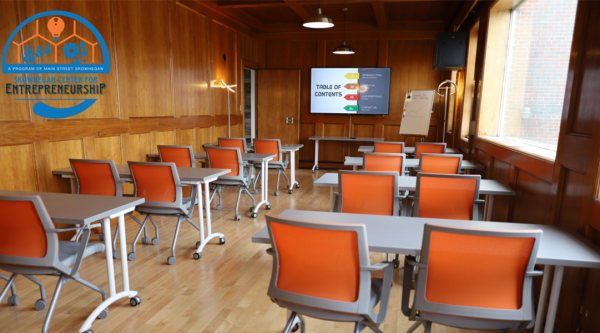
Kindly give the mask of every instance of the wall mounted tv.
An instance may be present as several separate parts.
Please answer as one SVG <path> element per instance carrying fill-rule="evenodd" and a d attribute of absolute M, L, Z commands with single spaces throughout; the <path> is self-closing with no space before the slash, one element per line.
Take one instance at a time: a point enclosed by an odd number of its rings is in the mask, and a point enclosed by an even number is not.
<path fill-rule="evenodd" d="M 311 68 L 311 113 L 330 114 L 388 115 L 389 111 L 390 76 L 390 68 Z"/>

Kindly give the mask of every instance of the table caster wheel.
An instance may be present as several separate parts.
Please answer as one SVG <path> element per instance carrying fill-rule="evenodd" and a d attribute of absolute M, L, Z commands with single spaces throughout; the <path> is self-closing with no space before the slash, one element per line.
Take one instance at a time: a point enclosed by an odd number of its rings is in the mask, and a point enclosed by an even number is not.
<path fill-rule="evenodd" d="M 320 169 L 318 165 L 316 168 L 316 170 L 319 170 Z"/>
<path fill-rule="evenodd" d="M 155 237 L 155 238 L 152 239 L 152 245 L 158 245 L 159 243 L 159 239 Z"/>
<path fill-rule="evenodd" d="M 119 255 L 119 253 L 117 251 L 113 250 L 113 259 L 118 259 Z"/>
<path fill-rule="evenodd" d="M 200 240 L 199 242 L 198 240 L 196 243 L 196 248 L 199 248 L 201 244 Z"/>
<path fill-rule="evenodd" d="M 300 328 L 300 324 L 298 323 L 296 323 L 292 329 L 292 332 L 295 332 L 299 330 Z"/>
<path fill-rule="evenodd" d="M 128 254 L 128 260 L 130 261 L 134 261 L 136 258 L 136 253 L 132 252 Z"/>
<path fill-rule="evenodd" d="M 237 221 L 241 220 L 241 216 L 239 215 L 235 215 L 234 220 Z"/>
<path fill-rule="evenodd" d="M 130 305 L 134 307 L 140 304 L 141 304 L 141 298 L 137 296 L 133 296 L 135 297 L 130 298 Z"/>
<path fill-rule="evenodd" d="M 200 253 L 195 253 L 194 252 L 193 257 L 195 260 L 199 260 L 202 256 L 202 254 Z"/>
<path fill-rule="evenodd" d="M 15 306 L 19 305 L 20 301 L 20 299 L 18 295 L 12 295 L 14 296 L 9 296 L 7 300 L 9 306 Z"/>
<path fill-rule="evenodd" d="M 94 331 L 92 330 L 87 330 L 83 333 L 94 333 Z"/>
<path fill-rule="evenodd" d="M 102 241 L 104 241 L 104 234 L 100 234 L 99 236 L 99 240 Z"/>
<path fill-rule="evenodd" d="M 288 194 L 292 194 L 294 192 L 290 189 L 288 189 Z"/>
<path fill-rule="evenodd" d="M 141 242 L 142 244 L 146 245 L 150 242 L 149 241 L 148 237 L 144 237 L 146 236 L 142 237 Z"/>
<path fill-rule="evenodd" d="M 295 188 L 300 188 L 300 185 L 298 184 L 294 185 L 297 187 Z"/>
<path fill-rule="evenodd" d="M 257 191 L 256 189 L 251 192 L 254 194 L 258 194 L 258 189 Z"/>
<path fill-rule="evenodd" d="M 170 256 L 167 261 L 169 265 L 174 265 L 176 261 L 176 258 L 172 256 Z"/>
<path fill-rule="evenodd" d="M 251 212 L 256 208 L 253 206 L 249 208 L 250 213 Z"/>
<path fill-rule="evenodd" d="M 35 308 L 36 310 L 41 311 L 45 309 L 46 305 L 46 301 L 42 300 L 43 299 L 38 299 L 35 304 Z"/>
<path fill-rule="evenodd" d="M 251 216 L 252 218 L 256 218 L 257 217 L 257 213 L 252 213 Z"/>
<path fill-rule="evenodd" d="M 221 205 L 220 204 L 216 206 L 216 210 L 221 210 Z"/>
<path fill-rule="evenodd" d="M 276 196 L 280 195 L 279 194 L 279 191 L 275 191 L 274 194 Z"/>
<path fill-rule="evenodd" d="M 108 315 L 108 308 L 105 308 L 98 316 L 97 318 L 99 319 L 103 319 L 107 317 Z"/>
<path fill-rule="evenodd" d="M 266 205 L 266 209 L 269 210 L 271 209 L 271 206 L 270 205 Z"/>
<path fill-rule="evenodd" d="M 225 244 L 226 241 L 224 237 L 220 237 L 222 238 L 219 238 L 219 244 L 221 244 L 221 245 Z"/>

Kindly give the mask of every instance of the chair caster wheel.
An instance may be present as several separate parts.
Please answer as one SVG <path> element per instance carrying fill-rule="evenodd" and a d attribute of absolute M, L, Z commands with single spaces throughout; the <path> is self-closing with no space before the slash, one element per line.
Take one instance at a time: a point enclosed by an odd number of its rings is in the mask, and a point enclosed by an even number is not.
<path fill-rule="evenodd" d="M 266 205 L 266 209 L 269 210 L 271 209 L 271 206 L 270 205 Z"/>
<path fill-rule="evenodd" d="M 100 319 L 105 319 L 108 315 L 108 308 L 105 308 L 98 316 L 97 318 Z"/>
<path fill-rule="evenodd" d="M 251 216 L 252 218 L 256 218 L 257 217 L 257 213 L 252 213 Z"/>
<path fill-rule="evenodd" d="M 239 215 L 235 215 L 234 220 L 237 221 L 241 220 L 241 216 Z"/>
<path fill-rule="evenodd" d="M 130 305 L 134 307 L 140 304 L 141 304 L 141 298 L 137 296 L 133 296 L 135 297 L 130 298 Z"/>
<path fill-rule="evenodd" d="M 159 243 L 159 239 L 155 237 L 155 238 L 152 239 L 152 245 L 158 245 Z"/>
<path fill-rule="evenodd" d="M 42 300 L 43 299 L 38 299 L 35 304 L 35 308 L 36 310 L 41 311 L 45 309 L 46 305 L 46 301 Z"/>
<path fill-rule="evenodd" d="M 279 194 L 279 191 L 275 191 L 274 194 L 276 196 L 280 195 Z"/>
<path fill-rule="evenodd" d="M 7 300 L 9 306 L 15 306 L 19 305 L 20 301 L 20 299 L 18 295 L 12 295 L 14 296 L 9 296 Z"/>
<path fill-rule="evenodd" d="M 100 234 L 99 236 L 99 240 L 102 241 L 104 241 L 104 234 Z"/>
<path fill-rule="evenodd" d="M 250 213 L 251 212 L 256 208 L 253 206 L 249 208 Z"/>
<path fill-rule="evenodd" d="M 292 329 L 292 332 L 295 332 L 299 330 L 300 328 L 300 324 L 298 323 L 296 323 Z"/>
<path fill-rule="evenodd" d="M 150 242 L 149 241 L 148 237 L 144 237 L 146 236 L 142 237 L 141 242 L 142 244 L 146 245 Z"/>
<path fill-rule="evenodd" d="M 195 260 L 199 260 L 202 256 L 202 254 L 200 253 L 195 253 L 194 252 L 193 257 Z"/>
<path fill-rule="evenodd" d="M 92 330 L 87 330 L 83 333 L 94 333 L 94 331 Z"/>
<path fill-rule="evenodd" d="M 396 269 L 400 267 L 400 261 L 398 259 L 394 259 L 393 262 L 395 270 Z"/>
<path fill-rule="evenodd" d="M 176 258 L 172 256 L 170 256 L 167 261 L 169 265 L 174 265 L 176 261 Z"/>
<path fill-rule="evenodd" d="M 221 210 L 221 205 L 220 204 L 216 206 L 216 210 Z"/>
<path fill-rule="evenodd" d="M 300 185 L 298 184 L 294 185 L 297 187 L 295 188 L 300 188 Z"/>
<path fill-rule="evenodd" d="M 288 194 L 292 194 L 294 192 L 290 189 L 288 189 Z"/>
<path fill-rule="evenodd" d="M 117 251 L 113 250 L 113 259 L 118 259 L 119 255 L 119 253 Z"/>
<path fill-rule="evenodd" d="M 136 258 L 136 253 L 132 252 L 128 254 L 128 260 L 130 261 L 134 261 Z"/>
<path fill-rule="evenodd" d="M 253 189 L 252 194 L 258 194 L 258 190 L 254 190 Z"/>
<path fill-rule="evenodd" d="M 199 248 L 201 244 L 200 240 L 199 242 L 198 240 L 196 243 L 196 248 Z"/>
<path fill-rule="evenodd" d="M 224 237 L 220 237 L 222 238 L 219 238 L 219 244 L 221 244 L 221 245 L 225 244 L 226 241 Z"/>

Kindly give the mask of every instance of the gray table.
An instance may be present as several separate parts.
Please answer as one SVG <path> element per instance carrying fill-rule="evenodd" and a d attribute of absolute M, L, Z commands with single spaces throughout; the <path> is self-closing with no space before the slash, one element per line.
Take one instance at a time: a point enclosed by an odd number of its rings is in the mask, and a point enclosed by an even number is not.
<path fill-rule="evenodd" d="M 462 160 L 461 170 L 485 170 L 485 166 L 476 161 Z M 363 157 L 351 157 L 347 156 L 345 160 L 344 165 L 354 166 L 353 167 L 354 170 L 357 170 L 357 167 L 363 165 Z M 406 158 L 404 162 L 405 168 L 417 168 L 419 165 L 419 159 Z"/>
<path fill-rule="evenodd" d="M 313 174 L 315 169 L 319 170 L 318 163 L 319 145 L 319 141 L 339 141 L 362 142 L 369 142 L 384 141 L 386 138 L 376 137 L 356 137 L 354 138 L 342 136 L 313 136 L 307 139 L 315 141 L 315 163 L 312 169 Z"/>
<path fill-rule="evenodd" d="M 505 230 L 518 230 L 541 229 L 543 233 L 537 257 L 536 264 L 546 265 L 536 319 L 535 332 L 540 332 L 547 306 L 547 318 L 545 326 L 545 333 L 552 333 L 553 329 L 563 275 L 564 267 L 600 268 L 600 249 L 578 234 L 573 230 L 555 226 L 499 222 L 468 221 L 437 219 L 351 214 L 320 212 L 286 210 L 279 216 L 294 219 L 325 222 L 365 224 L 367 231 L 369 250 L 373 252 L 394 253 L 409 255 L 420 255 L 423 233 L 425 223 L 439 224 L 448 226 Z M 270 244 L 267 228 L 265 227 L 252 237 L 252 243 Z M 554 278 L 552 284 L 549 304 L 547 305 L 551 274 Z"/>
<path fill-rule="evenodd" d="M 516 192 L 508 186 L 496 180 L 482 179 L 480 185 L 480 194 L 486 195 L 486 201 L 485 216 L 487 221 L 491 220 L 491 215 L 493 210 L 494 198 L 495 195 L 515 196 Z M 339 179 L 337 173 L 327 173 L 315 181 L 313 185 L 316 187 L 330 187 L 330 201 L 331 199 L 330 211 L 333 211 L 335 200 L 334 192 L 337 192 L 339 185 L 338 181 Z M 398 181 L 399 185 L 399 191 L 416 191 L 416 177 L 412 176 L 400 176 Z"/>
<path fill-rule="evenodd" d="M 374 152 L 374 146 L 361 146 L 358 148 L 358 152 Z M 449 154 L 462 154 L 462 153 L 459 149 L 451 148 L 446 148 L 446 153 Z M 405 147 L 403 151 L 407 154 L 414 154 L 415 150 L 415 147 Z"/>
<path fill-rule="evenodd" d="M 201 253 L 205 246 L 211 239 L 225 237 L 222 233 L 212 233 L 210 206 L 210 194 L 209 183 L 215 180 L 220 176 L 224 175 L 232 171 L 229 169 L 193 168 L 178 167 L 177 170 L 181 183 L 193 185 L 197 187 L 197 199 L 199 212 L 200 244 L 197 249 L 196 253 Z M 55 170 L 51 173 L 71 179 L 72 191 L 76 193 L 75 175 L 71 167 Z M 128 165 L 116 165 L 120 178 L 124 181 L 132 181 L 130 170 Z M 206 228 L 207 234 L 205 238 L 203 215 L 202 193 L 201 184 L 204 184 L 205 194 L 206 218 Z"/>
<path fill-rule="evenodd" d="M 137 291 L 130 290 L 129 281 L 124 215 L 134 210 L 135 206 L 142 204 L 146 200 L 142 198 L 122 197 L 115 197 L 39 192 L 10 191 L 0 190 L 0 195 L 35 195 L 40 196 L 53 222 L 88 226 L 101 219 L 106 235 L 111 235 L 110 219 L 117 217 L 120 241 L 121 263 L 121 272 L 123 283 L 123 290 L 117 294 L 115 277 L 111 236 L 105 237 L 106 257 L 109 292 L 109 297 L 99 305 L 95 309 L 87 318 L 80 330 L 80 333 L 90 329 L 92 324 L 99 314 L 111 304 L 122 298 L 131 298 L 137 295 Z"/>

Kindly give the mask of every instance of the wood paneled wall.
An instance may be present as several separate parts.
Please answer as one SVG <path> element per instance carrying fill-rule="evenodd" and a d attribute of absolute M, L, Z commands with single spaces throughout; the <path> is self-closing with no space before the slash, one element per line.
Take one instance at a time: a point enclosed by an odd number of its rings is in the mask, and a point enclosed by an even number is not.
<path fill-rule="evenodd" d="M 99 31 L 106 41 L 112 60 L 110 74 L 100 74 L 98 79 L 107 85 L 104 95 L 89 109 L 77 116 L 62 120 L 50 120 L 33 115 L 32 105 L 4 94 L 0 95 L 0 157 L 0 189 L 60 192 L 70 192 L 69 182 L 51 174 L 53 169 L 69 166 L 69 158 L 111 159 L 122 165 L 129 161 L 146 161 L 146 154 L 157 151 L 157 144 L 175 144 L 192 145 L 200 151 L 203 144 L 216 142 L 218 137 L 227 136 L 227 90 L 216 87 L 222 78 L 227 84 L 236 84 L 240 75 L 240 59 L 258 63 L 259 43 L 252 33 L 238 29 L 238 25 L 195 1 L 26 1 L 0 1 L 0 8 L 5 24 L 0 25 L 0 39 L 5 41 L 20 22 L 37 13 L 49 10 L 63 10 L 75 13 L 89 20 Z M 231 95 L 231 136 L 243 136 L 243 116 L 238 105 L 241 100 L 237 93 Z"/>
<path fill-rule="evenodd" d="M 436 89 L 439 84 L 450 76 L 450 72 L 432 71 L 435 48 L 435 32 L 399 33 L 393 38 L 379 38 L 375 32 L 370 35 L 364 35 L 359 38 L 347 40 L 347 44 L 353 47 L 357 53 L 353 55 L 336 55 L 332 53 L 333 49 L 342 43 L 342 39 L 309 39 L 305 36 L 280 34 L 266 37 L 264 68 L 271 69 L 297 69 L 301 70 L 300 119 L 300 140 L 305 146 L 300 152 L 300 167 L 311 167 L 314 162 L 314 141 L 308 140 L 312 135 L 382 137 L 388 140 L 406 141 L 408 145 L 414 144 L 414 138 L 404 138 L 399 131 L 406 89 Z M 339 68 L 344 67 L 391 67 L 390 112 L 388 116 L 332 115 L 324 115 L 310 114 L 310 72 L 313 67 Z M 321 142 L 319 160 L 322 168 L 343 168 L 344 156 L 361 156 L 357 151 L 359 146 L 367 143 Z M 429 134 L 425 141 L 442 141 L 444 102 L 436 94 Z"/>

